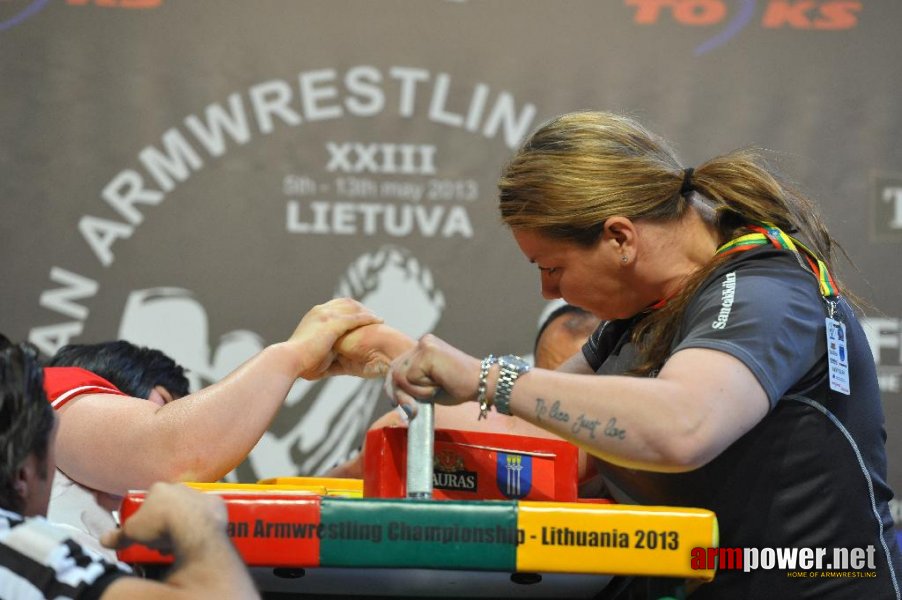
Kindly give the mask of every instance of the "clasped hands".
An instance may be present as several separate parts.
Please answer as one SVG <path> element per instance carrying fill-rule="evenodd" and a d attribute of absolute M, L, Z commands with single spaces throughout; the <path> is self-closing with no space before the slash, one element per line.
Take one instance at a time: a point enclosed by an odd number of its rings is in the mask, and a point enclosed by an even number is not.
<path fill-rule="evenodd" d="M 338 360 L 347 364 L 364 365 L 363 373 L 354 373 L 363 376 L 385 376 L 385 391 L 395 405 L 400 406 L 410 419 L 417 413 L 417 400 L 427 400 L 446 405 L 454 405 L 475 399 L 479 367 L 479 361 L 454 348 L 429 333 L 416 342 L 385 324 L 363 326 L 343 337 L 337 345 Z"/>
<path fill-rule="evenodd" d="M 339 298 L 315 307 L 307 313 L 288 342 L 313 351 L 308 353 L 299 371 L 299 376 L 309 379 L 341 374 L 369 378 L 385 376 L 386 394 L 412 418 L 416 412 L 416 399 L 431 400 L 443 404 L 454 405 L 475 399 L 479 367 L 479 360 L 460 351 L 429 333 L 416 341 L 384 323 L 366 307 L 351 299 Z"/>

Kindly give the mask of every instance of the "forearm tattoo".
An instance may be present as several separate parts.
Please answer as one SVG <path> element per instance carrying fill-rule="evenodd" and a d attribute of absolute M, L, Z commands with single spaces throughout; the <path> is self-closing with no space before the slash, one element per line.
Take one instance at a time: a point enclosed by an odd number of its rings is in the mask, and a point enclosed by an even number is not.
<path fill-rule="evenodd" d="M 578 417 L 571 430 L 575 434 L 579 435 L 583 429 L 587 430 L 591 439 L 595 439 L 595 431 L 600 422 L 599 420 L 595 419 L 591 420 L 587 418 L 584 413 Z"/>
<path fill-rule="evenodd" d="M 547 405 L 545 400 L 541 398 L 536 398 L 536 416 L 538 421 L 551 420 L 566 423 L 570 421 L 570 415 L 561 409 L 560 405 L 560 401 L 555 401 L 549 408 Z"/>
<path fill-rule="evenodd" d="M 626 434 L 626 430 L 622 428 L 617 428 L 617 422 L 616 418 L 612 417 L 608 422 L 605 428 L 604 432 L 604 436 L 616 438 L 621 440 L 625 439 Z"/>
<path fill-rule="evenodd" d="M 535 411 L 535 417 L 539 423 L 554 421 L 562 423 L 571 423 L 570 414 L 561 408 L 560 401 L 554 401 L 551 405 L 544 398 L 536 398 Z M 583 413 L 574 420 L 570 429 L 572 433 L 580 437 L 584 437 L 583 430 L 587 431 L 589 439 L 596 439 L 596 431 L 600 424 L 600 419 L 591 419 Z M 604 427 L 602 434 L 606 437 L 622 440 L 626 438 L 626 429 L 617 427 L 617 419 L 613 416 Z"/>

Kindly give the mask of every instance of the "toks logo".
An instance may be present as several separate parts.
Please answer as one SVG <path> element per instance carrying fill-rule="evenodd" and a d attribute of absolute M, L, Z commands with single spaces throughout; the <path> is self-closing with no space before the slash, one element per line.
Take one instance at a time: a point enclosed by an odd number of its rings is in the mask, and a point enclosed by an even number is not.
<path fill-rule="evenodd" d="M 50 0 L 34 0 L 28 1 L 6 0 L 6 8 L 0 5 L 0 31 L 13 28 L 44 9 L 48 5 Z M 93 5 L 99 8 L 155 9 L 162 5 L 163 0 L 67 0 L 67 5 L 74 6 L 80 6 Z"/>
<path fill-rule="evenodd" d="M 862 2 L 855 0 L 741 0 L 737 9 L 731 14 L 726 0 L 626 0 L 626 5 L 635 9 L 633 21 L 637 24 L 648 25 L 659 23 L 664 18 L 669 18 L 684 26 L 710 26 L 725 24 L 725 28 L 695 49 L 695 54 L 700 55 L 724 44 L 755 20 L 759 13 L 758 6 L 763 6 L 760 21 L 761 28 L 778 29 L 787 28 L 803 30 L 843 30 L 855 27 L 858 21 L 858 14 L 863 8 Z"/>
<path fill-rule="evenodd" d="M 82 6 L 92 4 L 102 8 L 121 8 L 148 9 L 157 8 L 162 4 L 163 0 L 67 0 L 67 4 Z"/>
<path fill-rule="evenodd" d="M 0 31 L 2 31 L 13 28 L 45 8 L 50 0 L 32 0 L 28 2 L 10 1 L 5 2 L 0 8 Z"/>

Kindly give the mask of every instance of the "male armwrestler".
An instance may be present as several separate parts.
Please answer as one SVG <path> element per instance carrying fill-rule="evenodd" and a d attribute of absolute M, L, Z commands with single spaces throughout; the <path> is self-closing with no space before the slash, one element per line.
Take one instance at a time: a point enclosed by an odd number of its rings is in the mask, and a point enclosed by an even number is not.
<path fill-rule="evenodd" d="M 257 598 L 258 594 L 226 534 L 226 510 L 219 497 L 201 494 L 180 485 L 156 484 L 149 490 L 145 503 L 121 529 L 110 532 L 103 541 L 110 546 L 139 542 L 172 551 L 176 559 L 174 567 L 163 581 L 149 581 L 130 576 L 123 565 L 107 560 L 68 537 L 67 533 L 44 519 L 55 469 L 54 443 L 58 428 L 58 422 L 42 388 L 43 375 L 34 348 L 26 344 L 12 346 L 0 335 L 0 597 L 21 600 L 45 598 L 101 598 L 105 600 L 151 598 Z"/>
<path fill-rule="evenodd" d="M 162 406 L 128 397 L 104 380 L 87 371 L 75 371 L 81 378 L 72 378 L 72 369 L 49 368 L 45 369 L 45 383 L 49 399 L 59 415 L 58 464 L 60 470 L 84 486 L 114 495 L 122 495 L 129 489 L 143 489 L 158 481 L 217 481 L 243 460 L 266 430 L 296 378 L 314 379 L 333 374 L 364 374 L 369 367 L 352 356 L 337 357 L 334 345 L 346 332 L 381 321 L 361 304 L 349 299 L 336 299 L 315 307 L 308 312 L 288 340 L 269 346 L 217 383 Z"/>
<path fill-rule="evenodd" d="M 75 344 L 64 346 L 48 362 L 48 367 L 78 367 L 64 370 L 53 369 L 54 379 L 61 383 L 60 389 L 66 389 L 64 374 L 78 382 L 84 383 L 87 377 L 103 388 L 114 388 L 129 396 L 145 399 L 160 407 L 189 393 L 189 382 L 182 367 L 161 351 L 137 346 L 124 340 L 92 344 Z M 115 552 L 102 546 L 100 542 L 101 535 L 117 526 L 112 513 L 117 510 L 121 501 L 121 496 L 83 486 L 58 469 L 54 478 L 47 518 L 56 524 L 69 530 L 70 535 L 78 542 L 99 552 L 111 560 L 116 560 Z"/>

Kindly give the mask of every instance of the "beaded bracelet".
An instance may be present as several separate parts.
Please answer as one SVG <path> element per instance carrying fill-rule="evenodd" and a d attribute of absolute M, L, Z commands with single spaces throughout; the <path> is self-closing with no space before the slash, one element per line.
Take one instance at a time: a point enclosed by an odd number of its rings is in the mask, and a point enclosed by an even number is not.
<path fill-rule="evenodd" d="M 480 420 L 487 418 L 490 406 L 487 396 L 487 385 L 488 373 L 491 366 L 497 362 L 497 358 L 492 354 L 490 354 L 481 361 L 477 392 L 477 402 L 479 403 L 480 411 L 478 418 Z"/>

